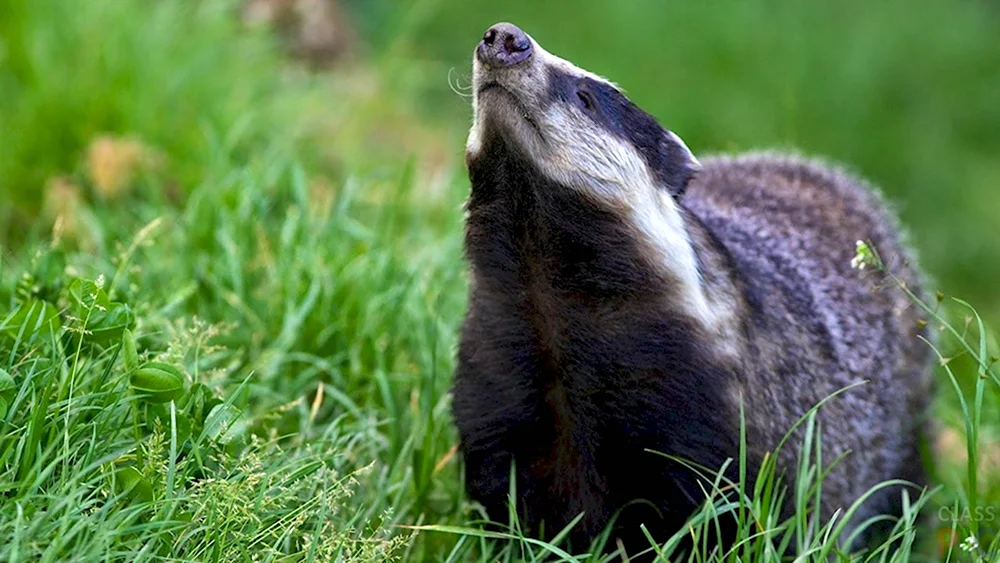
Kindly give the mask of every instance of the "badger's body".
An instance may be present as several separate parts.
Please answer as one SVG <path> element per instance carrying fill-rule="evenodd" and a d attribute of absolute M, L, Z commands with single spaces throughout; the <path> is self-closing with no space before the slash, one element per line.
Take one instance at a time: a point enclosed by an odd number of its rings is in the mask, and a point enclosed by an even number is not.
<path fill-rule="evenodd" d="M 741 399 L 745 413 L 749 477 L 801 416 L 829 395 L 863 381 L 826 402 L 819 412 L 824 464 L 841 458 L 823 482 L 822 514 L 845 509 L 872 487 L 891 478 L 922 483 L 918 436 L 929 394 L 928 354 L 917 309 L 879 274 L 851 268 L 857 239 L 873 243 L 892 272 L 918 294 L 921 282 L 889 213 L 865 183 L 828 166 L 791 157 L 764 154 L 696 160 L 680 140 L 631 103 L 614 86 L 550 54 L 515 27 L 501 23 L 490 30 L 477 50 L 474 81 L 476 115 L 467 154 L 472 190 L 467 204 L 466 251 L 470 267 L 470 299 L 459 348 L 454 388 L 454 414 L 460 435 L 468 491 L 494 519 L 505 520 L 513 469 L 521 524 L 533 533 L 553 534 L 583 512 L 572 537 L 582 543 L 598 534 L 621 508 L 615 532 L 629 543 L 643 523 L 661 538 L 677 529 L 707 497 L 694 471 L 653 451 L 715 469 L 739 457 Z M 899 487 L 875 494 L 853 521 L 898 509 Z M 790 477 L 797 469 L 800 433 L 779 454 L 780 468 Z"/>

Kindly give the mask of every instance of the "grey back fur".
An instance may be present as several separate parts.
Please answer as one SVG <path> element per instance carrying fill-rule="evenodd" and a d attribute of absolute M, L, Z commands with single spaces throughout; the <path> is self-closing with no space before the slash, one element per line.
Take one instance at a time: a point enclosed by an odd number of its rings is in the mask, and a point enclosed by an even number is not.
<path fill-rule="evenodd" d="M 773 152 L 732 157 L 724 156 L 702 159 L 704 168 L 690 185 L 680 203 L 719 241 L 733 260 L 733 277 L 742 288 L 744 315 L 754 319 L 747 336 L 750 353 L 742 355 L 740 390 L 744 401 L 750 447 L 759 454 L 773 447 L 806 410 L 835 392 L 865 381 L 833 398 L 819 410 L 824 463 L 837 463 L 824 482 L 824 516 L 829 517 L 834 509 L 844 509 L 877 484 L 894 478 L 924 483 L 918 441 L 931 395 L 930 350 L 917 336 L 929 337 L 918 306 L 880 273 L 852 268 L 856 240 L 873 243 L 889 271 L 920 297 L 924 282 L 893 215 L 874 188 L 859 178 L 827 164 Z M 890 512 L 898 489 L 877 496 L 855 517 L 855 523 L 879 512 Z M 795 474 L 797 447 L 784 447 L 780 459 L 786 471 Z M 801 430 L 788 445 L 798 446 Z"/>

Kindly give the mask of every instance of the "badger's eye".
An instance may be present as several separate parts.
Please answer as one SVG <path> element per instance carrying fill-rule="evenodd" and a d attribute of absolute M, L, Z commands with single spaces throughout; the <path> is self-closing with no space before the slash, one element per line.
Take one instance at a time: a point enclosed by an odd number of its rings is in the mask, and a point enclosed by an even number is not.
<path fill-rule="evenodd" d="M 577 90 L 577 97 L 581 108 L 589 112 L 595 111 L 597 107 L 596 102 L 592 94 L 585 90 Z"/>

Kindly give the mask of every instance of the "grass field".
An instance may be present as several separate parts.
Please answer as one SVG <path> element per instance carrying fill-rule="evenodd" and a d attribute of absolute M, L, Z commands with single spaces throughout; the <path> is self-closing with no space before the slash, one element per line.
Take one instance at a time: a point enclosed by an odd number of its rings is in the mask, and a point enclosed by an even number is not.
<path fill-rule="evenodd" d="M 875 179 L 898 202 L 943 296 L 927 317 L 942 333 L 941 397 L 934 408 L 946 433 L 932 454 L 939 489 L 916 503 L 897 527 L 902 544 L 864 555 L 875 561 L 994 561 L 1000 554 L 997 517 L 1000 500 L 1000 382 L 989 368 L 998 349 L 976 313 L 949 295 L 967 297 L 990 320 L 1000 318 L 995 282 L 1000 266 L 995 236 L 1000 184 L 1000 50 L 996 49 L 997 12 L 991 4 L 927 2 L 918 13 L 897 1 L 878 5 L 856 26 L 832 7 L 794 8 L 787 2 L 775 13 L 790 34 L 761 40 L 769 11 L 730 2 L 703 9 L 674 5 L 647 19 L 643 2 L 607 14 L 596 1 L 578 10 L 579 26 L 607 25 L 606 51 L 581 42 L 560 21 L 559 2 L 534 12 L 527 1 L 479 8 L 423 1 L 404 7 L 381 1 L 351 3 L 371 44 L 360 61 L 318 74 L 285 57 L 268 30 L 242 26 L 231 1 L 6 0 L 0 8 L 0 561 L 437 561 L 602 560 L 519 536 L 492 542 L 476 523 L 483 517 L 464 496 L 447 394 L 465 291 L 460 204 L 467 192 L 461 148 L 469 107 L 448 85 L 462 85 L 470 47 L 492 20 L 525 18 L 550 49 L 616 79 L 702 153 L 765 145 L 798 146 L 845 160 Z M 768 560 L 784 541 L 825 562 L 833 544 L 806 504 L 791 523 L 775 520 L 773 491 L 747 491 L 742 532 L 749 540 L 726 561 Z M 683 50 L 657 49 L 671 73 L 649 66 L 650 37 L 679 36 Z M 816 469 L 805 466 L 795 487 L 816 486 Z M 705 516 L 721 508 L 708 504 L 694 533 L 705 537 Z M 849 86 L 845 101 L 829 85 L 839 80 Z M 679 82 L 703 85 L 688 91 L 672 87 Z M 823 54 L 840 40 L 844 52 Z"/>

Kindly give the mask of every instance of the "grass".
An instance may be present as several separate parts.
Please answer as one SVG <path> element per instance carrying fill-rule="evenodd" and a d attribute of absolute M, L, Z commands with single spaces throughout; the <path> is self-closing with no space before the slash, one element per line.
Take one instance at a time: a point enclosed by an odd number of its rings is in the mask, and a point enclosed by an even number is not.
<path fill-rule="evenodd" d="M 0 17 L 0 299 L 0 559 L 7 561 L 116 560 L 257 561 L 603 561 L 601 555 L 569 554 L 557 542 L 543 543 L 520 534 L 515 521 L 505 533 L 481 528 L 482 515 L 463 495 L 448 396 L 456 332 L 465 305 L 459 204 L 466 191 L 457 140 L 450 130 L 414 115 L 424 74 L 443 70 L 389 56 L 324 75 L 312 75 L 284 59 L 265 30 L 243 29 L 228 2 L 105 0 L 66 6 L 56 0 L 11 0 Z M 996 347 L 975 311 L 947 297 L 928 309 L 929 320 L 943 329 L 939 418 L 960 440 L 965 460 L 939 456 L 937 471 L 942 487 L 928 498 L 917 494 L 896 529 L 901 544 L 865 556 L 871 561 L 993 561 L 999 554 L 995 508 L 1000 502 L 996 440 L 1000 432 L 1000 388 L 989 367 Z M 751 492 L 708 474 L 705 506 L 682 535 L 655 549 L 676 560 L 685 537 L 704 547 L 718 513 L 736 513 L 743 542 L 723 560 L 773 560 L 783 545 L 794 545 L 812 561 L 833 553 L 835 522 L 816 521 L 812 494 L 802 495 L 795 519 L 781 522 L 775 509 L 783 490 L 767 466 Z M 828 460 L 807 456 L 789 487 L 815 493 Z M 417 33 L 423 24 L 400 18 L 396 33 Z M 814 421 L 806 417 L 807 445 L 818 453 Z M 722 558 L 697 548 L 689 561 Z"/>

